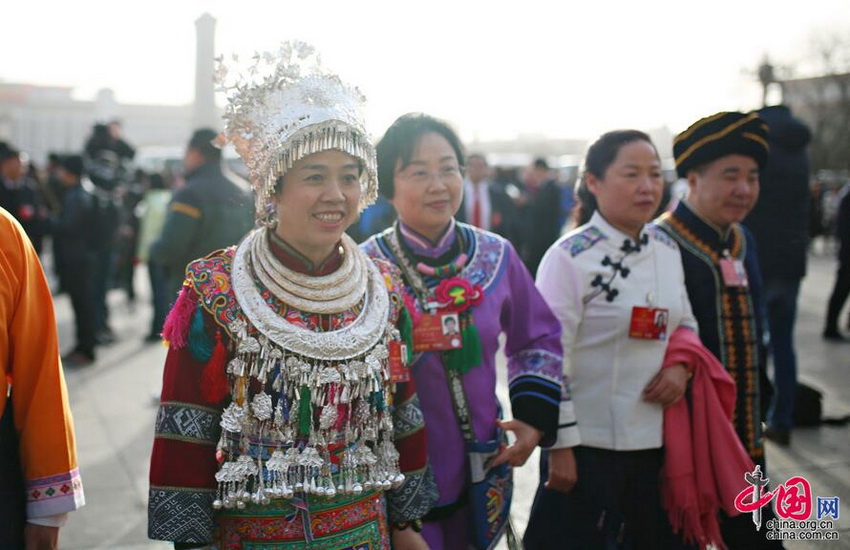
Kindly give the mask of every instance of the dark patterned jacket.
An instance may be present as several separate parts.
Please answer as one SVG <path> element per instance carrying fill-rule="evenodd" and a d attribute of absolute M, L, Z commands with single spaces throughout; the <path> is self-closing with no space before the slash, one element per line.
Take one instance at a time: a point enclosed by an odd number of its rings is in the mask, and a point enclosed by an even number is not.
<path fill-rule="evenodd" d="M 739 224 L 733 225 L 724 235 L 696 214 L 683 200 L 672 213 L 665 214 L 655 222 L 677 242 L 681 251 L 686 285 L 693 312 L 698 322 L 701 341 L 729 371 L 736 383 L 737 391 L 734 425 L 745 448 L 756 463 L 763 463 L 764 453 L 761 430 L 764 359 L 762 309 L 762 280 L 754 238 L 748 230 Z M 749 282 L 748 287 L 729 287 L 724 285 L 719 261 L 728 253 L 729 258 L 742 260 Z"/>

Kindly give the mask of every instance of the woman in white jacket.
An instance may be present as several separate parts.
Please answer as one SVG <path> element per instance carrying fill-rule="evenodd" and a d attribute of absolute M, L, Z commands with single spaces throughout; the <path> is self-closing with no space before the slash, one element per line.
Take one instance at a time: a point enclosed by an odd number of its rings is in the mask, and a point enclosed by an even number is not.
<path fill-rule="evenodd" d="M 658 475 L 661 467 L 663 408 L 683 397 L 690 375 L 683 364 L 661 369 L 670 334 L 680 327 L 697 329 L 687 297 L 679 251 L 672 239 L 648 224 L 659 207 L 663 189 L 660 160 L 650 137 L 639 131 L 627 130 L 605 133 L 589 148 L 581 184 L 586 207 L 594 210 L 589 222 L 568 233 L 551 247 L 541 263 L 536 284 L 563 326 L 564 372 L 570 377 L 576 420 L 582 444 L 569 450 L 557 442 L 541 462 L 541 483 L 525 537 L 526 548 L 668 548 L 674 539 L 659 500 Z"/>

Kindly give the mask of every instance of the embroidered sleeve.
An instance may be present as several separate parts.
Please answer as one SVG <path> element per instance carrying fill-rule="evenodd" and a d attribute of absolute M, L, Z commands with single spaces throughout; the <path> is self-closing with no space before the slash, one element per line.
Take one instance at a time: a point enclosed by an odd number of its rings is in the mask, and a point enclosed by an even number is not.
<path fill-rule="evenodd" d="M 240 315 L 237 301 L 233 292 L 229 275 L 235 248 L 231 247 L 216 251 L 203 258 L 195 260 L 186 266 L 186 277 L 179 295 L 165 321 L 162 334 L 163 338 L 171 348 L 181 349 L 190 344 L 192 333 L 199 335 L 198 329 L 201 325 L 198 315 L 206 311 L 203 322 L 209 327 L 217 327 L 225 337 L 229 337 L 229 327 Z"/>
<path fill-rule="evenodd" d="M 510 245 L 505 243 L 508 250 L 506 255 L 509 297 L 502 315 L 502 325 L 506 335 L 505 351 L 508 357 L 508 381 L 512 412 L 514 417 L 542 431 L 547 442 L 554 438 L 557 430 L 559 410 L 562 397 L 566 395 L 563 376 L 561 371 L 562 355 L 560 339 L 561 331 L 558 321 L 535 286 L 532 278 Z"/>
<path fill-rule="evenodd" d="M 21 472 L 25 481 L 27 518 L 38 518 L 73 511 L 84 505 L 85 501 L 77 461 L 73 423 L 63 371 L 59 356 L 59 345 L 50 291 L 37 254 L 21 228 L 5 212 L 0 215 L 0 318 L 4 334 L 0 341 L 3 355 L 0 364 L 3 398 L 0 402 L 0 416 L 4 416 L 8 383 L 11 382 L 11 418 L 17 430 Z M 8 446 L 8 440 L 3 440 L 0 447 Z M 0 518 L 5 524 L 9 518 Z"/>
<path fill-rule="evenodd" d="M 435 480 L 427 459 L 427 439 L 423 416 L 413 381 L 398 385 L 394 396 L 393 423 L 396 448 L 400 455 L 399 466 L 406 479 L 401 486 L 386 493 L 388 506 L 388 512 L 391 522 L 407 522 L 424 517 L 439 499 Z"/>
<path fill-rule="evenodd" d="M 171 346 L 165 364 L 162 393 L 155 428 L 155 436 L 151 460 L 148 520 L 148 534 L 151 539 L 191 543 L 206 543 L 212 540 L 214 523 L 212 502 L 215 498 L 216 446 L 220 433 L 221 408 L 204 397 L 202 378 L 207 361 L 198 356 L 203 336 L 193 333 L 190 325 L 184 347 Z M 197 324 L 197 329 L 208 334 L 207 315 L 195 309 L 190 316 L 190 324 Z M 196 303 L 186 298 L 193 308 Z M 174 309 L 181 307 L 179 300 Z"/>
<path fill-rule="evenodd" d="M 581 321 L 584 307 L 582 297 L 582 279 L 574 269 L 569 251 L 556 246 L 551 248 L 543 260 L 538 270 L 536 285 L 561 327 L 560 341 L 563 352 L 563 359 L 559 365 L 563 380 L 564 391 L 559 404 L 559 412 L 556 437 L 552 448 L 572 447 L 581 443 L 573 405 L 570 395 L 569 388 L 570 360 L 576 334 Z"/>
<path fill-rule="evenodd" d="M 427 439 L 422 411 L 415 387 L 415 383 L 412 379 L 408 382 L 396 384 L 396 388 L 393 398 L 393 422 L 395 446 L 400 455 L 399 466 L 406 479 L 401 486 L 387 493 L 388 513 L 392 522 L 407 522 L 424 517 L 437 501 L 438 495 L 435 481 L 427 459 Z M 385 261 L 374 260 L 384 275 L 393 306 L 390 315 L 390 322 L 395 325 L 408 350 L 412 352 L 412 323 L 407 306 L 409 297 L 405 291 L 397 267 Z"/>

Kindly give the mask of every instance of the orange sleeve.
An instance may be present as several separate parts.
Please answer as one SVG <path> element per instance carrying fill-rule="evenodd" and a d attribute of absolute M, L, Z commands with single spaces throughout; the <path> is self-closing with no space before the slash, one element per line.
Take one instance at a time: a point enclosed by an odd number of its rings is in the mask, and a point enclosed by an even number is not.
<path fill-rule="evenodd" d="M 11 388 L 12 409 L 19 438 L 20 458 L 26 484 L 27 518 L 36 518 L 75 510 L 84 504 L 82 484 L 77 467 L 76 451 L 73 424 L 58 347 L 58 338 L 52 297 L 37 254 L 20 226 L 7 212 L 0 210 L 0 245 L 2 252 L 0 275 L 2 282 L 0 309 L 4 323 L 0 343 L 7 383 Z M 8 396 L 4 393 L 0 403 L 3 407 Z"/>

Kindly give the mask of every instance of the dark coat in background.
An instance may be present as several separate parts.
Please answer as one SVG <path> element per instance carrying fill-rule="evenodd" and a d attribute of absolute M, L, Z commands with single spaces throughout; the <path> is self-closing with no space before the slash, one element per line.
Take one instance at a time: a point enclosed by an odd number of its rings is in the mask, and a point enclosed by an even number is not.
<path fill-rule="evenodd" d="M 41 254 L 43 239 L 49 228 L 46 212 L 33 181 L 26 178 L 17 183 L 0 180 L 0 206 L 14 216 L 24 229 L 31 241 L 37 253 Z"/>
<path fill-rule="evenodd" d="M 91 260 L 92 242 L 95 235 L 100 232 L 101 228 L 95 225 L 92 218 L 93 206 L 93 197 L 80 183 L 64 191 L 62 202 L 62 208 L 60 213 L 53 222 L 54 248 L 63 265 L 75 266 L 74 269 L 79 269 L 79 264 L 89 265 Z"/>
<path fill-rule="evenodd" d="M 519 250 L 521 258 L 532 276 L 536 276 L 536 271 L 540 262 L 548 249 L 559 237 L 561 232 L 561 215 L 562 191 L 555 180 L 548 180 L 540 185 L 538 189 L 532 194 L 525 190 L 529 200 L 518 209 L 519 227 Z"/>
<path fill-rule="evenodd" d="M 252 199 L 246 183 L 238 181 L 235 176 L 223 173 L 220 162 L 206 162 L 188 175 L 186 185 L 174 194 L 161 235 L 151 246 L 150 258 L 163 265 L 166 270 L 171 300 L 182 285 L 186 265 L 193 260 L 200 258 L 218 249 L 237 244 L 254 225 L 254 213 Z"/>
<path fill-rule="evenodd" d="M 754 208 L 743 222 L 752 232 L 758 245 L 760 267 L 765 281 L 802 279 L 806 272 L 806 258 L 809 239 L 809 221 L 810 193 L 809 184 L 810 166 L 807 147 L 811 139 L 811 132 L 804 123 L 792 115 L 787 106 L 769 106 L 759 111 L 759 116 L 768 124 L 770 151 L 767 163 L 760 175 L 760 196 Z"/>
<path fill-rule="evenodd" d="M 844 191 L 844 195 L 839 204 L 840 204 L 836 218 L 836 235 L 839 240 L 840 244 L 839 252 L 838 256 L 840 264 L 850 266 L 850 188 Z"/>
<path fill-rule="evenodd" d="M 512 200 L 502 188 L 490 183 L 487 188 L 491 205 L 490 227 L 490 231 L 504 237 L 516 246 L 517 242 L 517 237 L 516 208 Z M 466 219 L 466 198 L 465 196 L 458 211 L 455 216 L 456 220 L 465 223 L 471 223 L 471 221 Z"/>

